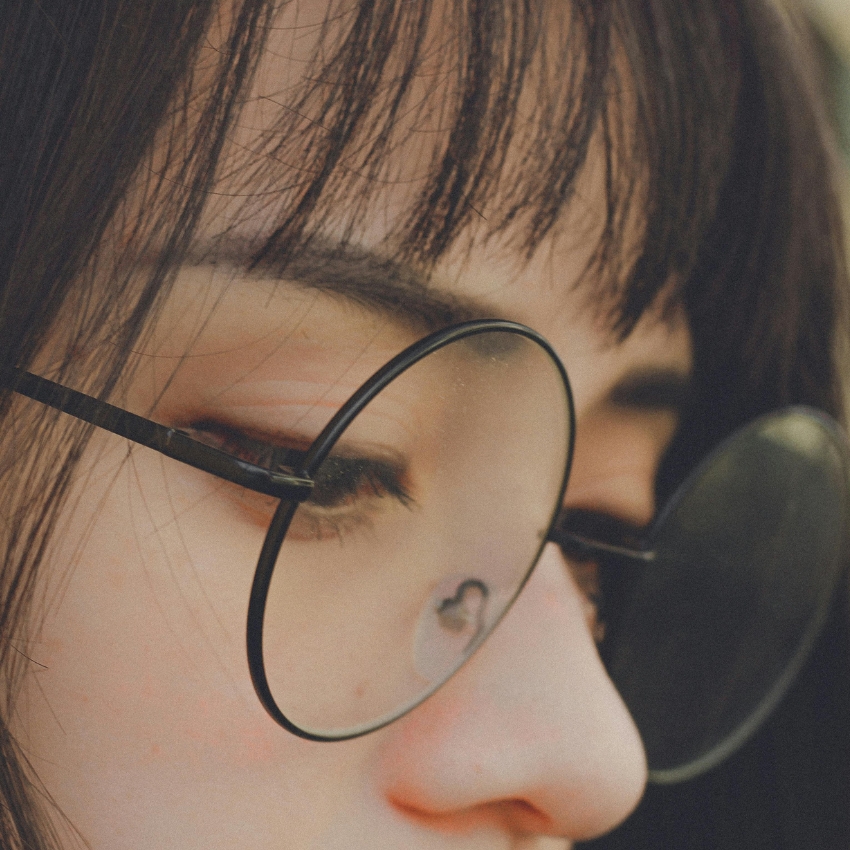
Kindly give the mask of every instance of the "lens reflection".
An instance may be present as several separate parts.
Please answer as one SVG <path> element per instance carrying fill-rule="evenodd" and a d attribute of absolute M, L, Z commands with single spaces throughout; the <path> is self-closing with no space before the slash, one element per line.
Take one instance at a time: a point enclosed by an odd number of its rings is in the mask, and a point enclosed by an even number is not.
<path fill-rule="evenodd" d="M 679 782 L 712 767 L 740 745 L 755 730 L 782 697 L 808 653 L 828 612 L 830 601 L 845 564 L 848 523 L 847 457 L 844 441 L 834 425 L 812 411 L 796 408 L 756 420 L 729 440 L 681 488 L 658 523 L 651 542 L 656 559 L 642 568 L 610 648 L 609 669 L 642 734 L 654 781 Z"/>
<path fill-rule="evenodd" d="M 409 710 L 449 678 L 488 636 L 519 591 L 537 557 L 561 496 L 571 443 L 569 398 L 561 371 L 546 349 L 529 337 L 503 330 L 491 330 L 453 341 L 415 363 L 385 385 L 350 422 L 316 472 L 313 497 L 298 507 L 275 565 L 265 608 L 263 654 L 270 692 L 286 719 L 308 735 L 334 739 L 360 734 Z"/>

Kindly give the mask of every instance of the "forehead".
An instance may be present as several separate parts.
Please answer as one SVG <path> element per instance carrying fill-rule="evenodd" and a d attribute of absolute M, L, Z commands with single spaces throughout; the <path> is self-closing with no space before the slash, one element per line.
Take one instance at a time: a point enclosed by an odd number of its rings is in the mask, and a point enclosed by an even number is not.
<path fill-rule="evenodd" d="M 617 254 L 634 256 L 643 229 L 641 167 L 619 162 L 617 179 L 628 202 L 622 209 L 610 209 L 612 158 L 632 157 L 623 129 L 633 112 L 618 50 L 605 50 L 588 63 L 592 39 L 608 37 L 593 30 L 571 4 L 506 2 L 478 12 L 469 3 L 396 4 L 390 12 L 347 0 L 293 0 L 278 11 L 230 142 L 210 220 L 225 207 L 229 235 L 242 229 L 256 238 L 257 222 L 293 245 L 302 236 L 342 234 L 353 243 L 384 241 L 386 250 L 429 262 L 473 233 L 507 239 L 529 255 L 553 225 L 580 227 L 585 245 L 598 243 L 604 227 L 616 230 Z M 477 20 L 487 11 L 493 20 Z"/>
<path fill-rule="evenodd" d="M 567 368 L 579 413 L 604 399 L 612 388 L 634 376 L 645 377 L 654 373 L 685 378 L 691 373 L 693 359 L 692 340 L 684 309 L 659 304 L 647 310 L 626 338 L 622 339 L 611 328 L 609 303 L 592 280 L 588 280 L 587 259 L 593 237 L 582 241 L 580 228 L 578 233 L 555 233 L 546 239 L 537 253 L 529 260 L 508 250 L 490 250 L 476 245 L 460 259 L 438 267 L 439 278 L 434 285 L 492 306 L 491 313 L 529 325 L 544 335 L 553 345 Z"/>
<path fill-rule="evenodd" d="M 492 224 L 509 202 L 509 194 L 497 189 L 488 196 L 494 208 L 483 208 L 466 217 L 436 262 L 421 267 L 407 256 L 398 266 L 406 282 L 441 299 L 469 304 L 468 317 L 497 316 L 524 322 L 550 338 L 567 364 L 574 381 L 586 370 L 581 364 L 591 351 L 597 373 L 604 355 L 616 370 L 636 358 L 664 367 L 674 360 L 680 370 L 689 368 L 690 344 L 685 322 L 674 310 L 662 322 L 652 309 L 623 344 L 618 342 L 608 326 L 616 308 L 616 290 L 592 262 L 606 226 L 610 226 L 604 146 L 592 144 L 557 222 L 529 255 L 519 225 L 493 231 Z M 200 229 L 199 254 L 220 255 L 241 241 L 252 248 L 265 244 L 297 198 L 297 186 L 315 166 L 325 132 L 346 100 L 356 99 L 345 88 L 345 71 L 326 62 L 352 24 L 356 8 L 345 2 L 331 5 L 325 0 L 300 0 L 284 5 L 274 23 L 241 117 L 231 136 L 216 191 Z M 438 3 L 427 30 L 426 46 L 385 145 L 375 154 L 365 134 L 336 169 L 345 176 L 342 183 L 329 182 L 324 190 L 336 200 L 311 224 L 312 245 L 343 246 L 342 256 L 361 249 L 390 263 L 408 247 L 398 225 L 426 207 L 429 175 L 433 176 L 435 156 L 444 152 L 451 125 L 449 103 L 457 94 L 451 66 L 459 61 L 460 44 L 439 25 L 452 22 L 452 8 Z M 515 113 L 534 122 L 534 103 L 542 76 L 563 69 L 553 57 L 550 69 L 537 67 L 512 106 Z M 520 131 L 500 164 L 501 175 L 522 183 L 528 139 Z M 617 250 L 625 255 L 636 253 L 642 232 L 642 215 L 620 217 Z M 548 37 L 558 45 L 569 43 L 568 14 L 554 15 Z M 287 279 L 287 270 L 266 255 L 260 274 Z M 372 99 L 377 110 L 388 109 L 394 90 L 375 87 Z M 249 250 L 241 250 L 236 271 L 250 265 Z M 311 273 L 310 285 L 328 286 L 320 274 Z M 323 97 L 302 97 L 309 87 Z M 327 75 L 315 89 L 317 73 Z M 369 115 L 363 114 L 360 123 L 369 126 Z M 368 273 L 359 284 L 370 287 Z"/>

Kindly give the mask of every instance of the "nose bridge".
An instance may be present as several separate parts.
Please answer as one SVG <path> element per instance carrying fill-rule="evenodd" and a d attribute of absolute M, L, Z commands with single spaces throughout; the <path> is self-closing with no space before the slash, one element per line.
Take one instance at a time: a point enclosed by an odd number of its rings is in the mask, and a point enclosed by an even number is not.
<path fill-rule="evenodd" d="M 628 815 L 641 796 L 646 778 L 646 763 L 638 732 L 601 664 L 587 623 L 586 606 L 557 547 L 547 544 L 537 568 L 511 611 L 468 665 L 443 690 L 404 720 L 398 732 L 403 739 L 402 757 L 391 770 L 408 806 L 442 813 L 475 809 L 525 812 L 516 827 L 579 840 L 606 832 Z"/>
<path fill-rule="evenodd" d="M 646 776 L 646 763 L 641 739 L 627 710 L 600 661 L 589 620 L 587 600 L 579 590 L 558 547 L 547 544 L 531 579 L 495 639 L 490 660 L 502 685 L 507 700 L 515 700 L 519 710 L 510 714 L 524 727 L 525 742 L 511 758 L 528 760 L 525 768 L 537 783 L 534 801 L 573 837 L 583 837 L 610 829 L 630 812 L 643 792 Z"/>

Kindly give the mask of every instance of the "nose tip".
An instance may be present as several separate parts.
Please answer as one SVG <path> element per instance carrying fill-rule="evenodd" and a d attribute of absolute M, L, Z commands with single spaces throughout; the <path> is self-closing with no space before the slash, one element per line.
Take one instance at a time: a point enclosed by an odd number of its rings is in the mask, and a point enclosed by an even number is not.
<path fill-rule="evenodd" d="M 558 547 L 548 545 L 522 596 L 518 600 L 495 649 L 519 671 L 514 685 L 526 693 L 528 740 L 525 757 L 538 760 L 538 783 L 531 801 L 551 820 L 552 831 L 577 841 L 609 832 L 632 812 L 644 792 L 648 767 L 641 738 L 631 716 L 601 662 L 593 635 L 593 623 L 588 622 L 586 597 L 579 590 Z"/>
<path fill-rule="evenodd" d="M 557 547 L 549 546 L 516 604 L 474 658 L 446 687 L 400 723 L 391 772 L 393 797 L 404 808 L 444 819 L 488 812 L 514 833 L 556 835 L 575 840 L 587 839 L 610 831 L 632 811 L 643 793 L 647 772 L 643 747 L 631 717 L 602 666 L 588 624 L 582 598 Z"/>

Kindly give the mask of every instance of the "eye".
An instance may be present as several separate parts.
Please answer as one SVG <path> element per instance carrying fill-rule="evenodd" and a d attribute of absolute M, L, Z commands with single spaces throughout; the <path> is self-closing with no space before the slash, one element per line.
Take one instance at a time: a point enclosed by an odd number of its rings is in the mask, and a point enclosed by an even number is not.
<path fill-rule="evenodd" d="M 390 496 L 405 504 L 410 503 L 410 496 L 402 483 L 403 471 L 387 461 L 365 457 L 353 457 L 331 454 L 322 464 L 315 478 L 315 485 L 308 503 L 317 507 L 327 509 L 337 509 L 347 507 L 357 498 Z"/>
<path fill-rule="evenodd" d="M 196 440 L 226 453 L 238 459 L 272 471 L 295 472 L 302 464 L 309 442 L 296 437 L 286 442 L 259 434 L 248 434 L 233 427 L 213 420 L 204 419 L 180 430 Z M 217 484 L 215 492 L 219 495 L 227 498 L 241 510 L 250 521 L 266 527 L 279 503 L 277 498 L 253 491 L 221 479 L 216 479 Z"/>
<path fill-rule="evenodd" d="M 403 464 L 370 455 L 366 450 L 356 453 L 341 447 L 338 454 L 331 454 L 322 464 L 314 478 L 315 484 L 311 497 L 299 506 L 289 530 L 290 539 L 300 541 L 341 540 L 353 532 L 366 529 L 379 521 L 387 521 L 397 507 L 412 508 L 413 501 L 406 483 L 408 474 Z"/>
<path fill-rule="evenodd" d="M 580 562 L 600 559 L 600 554 L 592 548 L 593 541 L 629 549 L 640 549 L 645 538 L 647 529 L 627 522 L 610 514 L 583 509 L 565 509 L 558 515 L 549 536 L 550 540 L 558 544 L 567 558 Z M 582 544 L 582 539 L 587 540 L 589 545 Z"/>
<path fill-rule="evenodd" d="M 381 457 L 379 448 L 356 451 L 341 445 L 324 460 L 314 478 L 315 485 L 311 495 L 297 510 L 288 534 L 289 540 L 312 541 L 339 538 L 373 521 L 390 502 L 410 508 L 413 501 L 405 484 L 407 474 L 403 464 L 398 460 Z M 231 426 L 205 419 L 184 430 L 192 437 L 240 459 L 270 470 L 294 472 L 302 466 L 311 440 L 297 435 L 287 437 L 245 433 Z M 222 487 L 244 508 L 266 523 L 278 505 L 278 499 L 222 482 Z"/>

